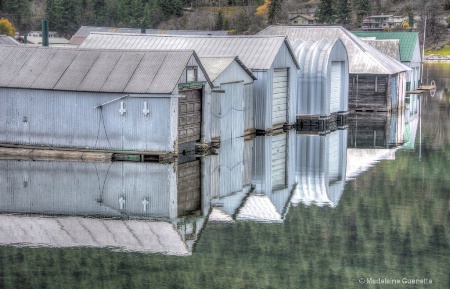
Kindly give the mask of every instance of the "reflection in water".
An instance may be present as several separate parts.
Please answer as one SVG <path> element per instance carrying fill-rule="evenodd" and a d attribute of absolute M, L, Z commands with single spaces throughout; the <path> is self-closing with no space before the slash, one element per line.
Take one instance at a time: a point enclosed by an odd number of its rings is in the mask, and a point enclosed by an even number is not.
<path fill-rule="evenodd" d="M 41 245 L 56 247 L 80 246 L 109 247 L 130 251 L 151 252 L 180 255 L 189 254 L 198 233 L 202 226 L 204 219 L 200 214 L 200 164 L 198 160 L 181 164 L 131 163 L 124 162 L 108 163 L 91 163 L 77 162 L 0 160 L 0 175 L 5 186 L 0 191 L 0 211 L 6 213 L 35 214 L 30 216 L 16 215 L 1 215 L 0 230 L 0 244 L 27 244 L 33 246 Z M 198 216 L 190 216 L 196 212 Z"/>
<path fill-rule="evenodd" d="M 333 207 L 337 206 L 344 189 L 346 172 L 347 146 L 347 130 L 338 130 L 325 135 L 297 135 L 296 178 L 297 183 L 294 195 L 291 202 L 296 205 L 301 202 L 307 205 L 314 203 L 320 206 L 327 205 Z"/>
<path fill-rule="evenodd" d="M 252 181 L 253 191 L 249 194 L 237 213 L 236 219 L 260 222 L 281 223 L 285 218 L 287 211 L 287 207 L 294 185 L 294 165 L 293 161 L 295 158 L 295 131 L 288 131 L 290 132 L 264 136 L 257 136 L 254 140 L 254 146 L 252 168 Z"/>
<path fill-rule="evenodd" d="M 299 135 L 294 132 L 251 139 L 235 139 L 222 143 L 218 155 L 186 158 L 188 179 L 198 187 L 197 175 L 200 170 L 200 205 L 197 189 L 179 196 L 177 181 L 185 182 L 177 166 L 165 164 L 100 164 L 96 167 L 92 164 L 1 161 L 0 166 L 0 203 L 2 214 L 0 240 L 0 288 L 301 288 L 352 288 L 360 286 L 359 279 L 432 279 L 432 288 L 450 288 L 450 216 L 449 201 L 450 125 L 447 100 L 443 95 L 445 81 L 434 78 L 438 86 L 434 98 L 425 93 L 418 98 L 411 97 L 404 116 L 364 122 L 361 116 L 349 123 L 349 129 L 323 136 Z M 158 252 L 163 254 L 132 254 L 97 248 L 99 244 L 121 250 L 145 248 L 144 252 Z M 336 155 L 345 156 L 342 146 L 347 140 L 347 165 L 328 167 L 338 162 Z M 69 246 L 83 237 L 85 244 L 96 248 L 54 248 L 58 246 Z M 25 242 L 34 247 L 39 241 L 52 248 L 27 248 L 7 246 Z M 305 198 L 296 198 L 302 185 L 311 189 Z M 168 251 L 179 255 L 192 254 L 187 258 L 175 258 L 163 255 Z M 150 211 L 157 201 L 168 210 Z M 421 285 L 401 284 L 405 288 L 426 288 Z M 148 198 L 148 211 L 144 212 L 143 198 Z M 150 195 L 160 187 L 165 189 L 157 196 Z M 368 170 L 354 168 L 368 164 L 373 166 Z M 342 191 L 332 189 L 344 185 L 340 178 L 347 180 Z M 392 124 L 403 122 L 403 130 Z M 125 201 L 121 209 L 119 200 L 122 196 Z M 185 203 L 191 197 L 195 201 L 191 204 Z M 396 159 L 379 161 L 390 156 Z M 158 173 L 159 181 L 151 178 Z M 195 252 L 189 246 L 195 242 Z M 152 243 L 153 248 L 143 247 Z M 354 155 L 359 150 L 362 156 Z"/>
<path fill-rule="evenodd" d="M 409 95 L 405 110 L 400 114 L 364 114 L 358 113 L 349 115 L 349 125 L 347 157 L 347 173 L 346 180 L 355 179 L 358 175 L 367 170 L 375 164 L 382 160 L 395 160 L 395 155 L 398 149 L 413 149 L 419 121 L 419 95 Z"/>
<path fill-rule="evenodd" d="M 291 205 L 296 206 L 300 204 L 336 207 L 344 191 L 345 182 L 387 155 L 393 155 L 397 149 L 389 140 L 398 139 L 399 124 L 391 125 L 393 121 L 408 119 L 406 137 L 409 144 L 415 134 L 417 106 L 412 99 L 405 119 L 382 116 L 376 121 L 356 116 L 351 124 L 351 137 L 346 130 L 337 130 L 323 135 L 292 131 L 246 139 L 242 137 L 222 141 L 217 154 L 201 157 L 186 155 L 173 164 L 120 162 L 102 163 L 0 160 L 1 180 L 8 185 L 0 191 L 0 211 L 7 214 L 1 215 L 2 244 L 26 244 L 34 246 L 71 247 L 77 246 L 113 248 L 117 250 L 145 252 L 155 252 L 174 255 L 189 255 L 204 225 L 205 216 L 211 222 L 234 222 L 239 220 L 268 223 L 283 223 Z M 356 148 L 347 149 L 347 141 Z"/>

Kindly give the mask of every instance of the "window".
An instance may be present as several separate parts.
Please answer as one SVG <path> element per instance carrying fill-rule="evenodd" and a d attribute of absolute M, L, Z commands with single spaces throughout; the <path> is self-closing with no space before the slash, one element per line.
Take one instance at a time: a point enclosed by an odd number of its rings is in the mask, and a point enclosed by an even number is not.
<path fill-rule="evenodd" d="M 187 83 L 192 82 L 197 82 L 197 67 L 187 67 L 186 70 L 186 81 Z"/>

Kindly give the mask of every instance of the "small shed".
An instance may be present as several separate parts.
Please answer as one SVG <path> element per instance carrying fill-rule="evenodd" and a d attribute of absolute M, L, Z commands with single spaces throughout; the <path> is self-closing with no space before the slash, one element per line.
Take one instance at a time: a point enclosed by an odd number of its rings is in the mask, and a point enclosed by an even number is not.
<path fill-rule="evenodd" d="M 403 107 L 406 93 L 406 73 L 411 69 L 390 57 L 382 53 L 375 48 L 366 43 L 342 27 L 338 26 L 304 26 L 300 27 L 292 26 L 270 26 L 257 34 L 262 35 L 285 35 L 292 41 L 299 39 L 306 41 L 311 39 L 317 41 L 324 39 L 335 41 L 338 37 L 343 42 L 347 51 L 349 59 L 349 108 L 358 111 L 395 111 L 398 107 Z"/>
<path fill-rule="evenodd" d="M 400 59 L 403 64 L 407 66 L 412 70 L 408 72 L 407 79 L 406 88 L 409 92 L 409 90 L 414 90 L 418 88 L 420 84 L 421 74 L 421 53 L 419 40 L 419 36 L 418 32 L 392 32 L 372 31 L 368 32 L 362 31 L 355 31 L 354 34 L 359 37 L 374 37 L 378 40 L 398 39 L 400 43 Z"/>
<path fill-rule="evenodd" d="M 195 52 L 191 50 L 178 51 L 98 50 L 50 48 L 19 46 L 2 46 L 0 50 L 0 54 L 5 56 L 0 59 L 0 99 L 3 104 L 0 108 L 0 143 L 103 150 L 145 152 L 176 152 L 179 145 L 195 142 L 209 142 L 209 124 L 204 116 L 204 111 L 208 111 L 211 84 Z"/>
<path fill-rule="evenodd" d="M 175 35 L 207 35 L 224 36 L 228 35 L 228 32 L 224 30 L 216 30 L 212 31 L 208 30 L 178 30 L 156 29 L 146 29 L 143 31 L 139 28 L 129 28 L 107 27 L 85 26 L 81 26 L 79 30 L 70 38 L 69 44 L 74 45 L 80 45 L 87 37 L 91 32 L 101 32 L 124 33 L 137 33 L 152 34 Z"/>
<path fill-rule="evenodd" d="M 347 147 L 347 130 L 337 130 L 328 134 L 322 135 L 311 135 L 301 134 L 297 135 L 297 140 L 296 147 L 297 151 L 296 156 L 296 187 L 291 202 L 294 205 L 301 203 L 308 205 L 313 203 L 319 206 L 328 205 L 326 206 L 336 207 L 343 193 L 346 179 Z"/>
<path fill-rule="evenodd" d="M 214 139 L 226 140 L 232 138 L 241 137 L 245 135 L 244 123 L 251 123 L 253 120 L 253 110 L 252 103 L 249 98 L 252 93 L 245 93 L 246 89 L 251 91 L 251 86 L 256 79 L 252 72 L 246 67 L 238 57 L 206 57 L 200 57 L 200 60 L 214 86 L 211 99 L 211 138 Z M 251 118 L 245 121 L 245 117 Z"/>
<path fill-rule="evenodd" d="M 290 44 L 285 36 L 185 36 L 103 33 L 91 33 L 79 47 L 95 49 L 192 49 L 200 56 L 223 56 L 236 55 L 252 72 L 257 79 L 253 82 L 253 96 L 244 96 L 254 101 L 254 123 L 245 123 L 245 130 L 255 129 L 264 132 L 282 128 L 284 124 L 295 124 L 295 116 L 296 99 L 297 85 L 297 73 L 299 66 Z M 250 120 L 249 116 L 244 119 Z"/>
<path fill-rule="evenodd" d="M 336 122 L 339 118 L 343 118 L 348 112 L 348 59 L 347 52 L 344 45 L 340 39 L 332 41 L 325 39 L 319 41 L 311 40 L 305 41 L 298 39 L 291 43 L 301 67 L 298 78 L 297 109 L 297 124 L 301 126 L 311 124 L 311 118 L 318 118 L 322 122 Z"/>

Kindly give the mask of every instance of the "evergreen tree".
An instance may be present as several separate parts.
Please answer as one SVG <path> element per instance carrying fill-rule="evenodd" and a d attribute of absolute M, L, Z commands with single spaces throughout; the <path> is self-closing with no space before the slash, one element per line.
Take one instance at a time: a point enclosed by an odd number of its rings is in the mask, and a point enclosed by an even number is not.
<path fill-rule="evenodd" d="M 282 0 L 271 0 L 268 6 L 268 20 L 269 24 L 271 24 L 275 23 L 278 16 L 281 11 L 282 10 L 281 5 Z"/>
<path fill-rule="evenodd" d="M 350 13 L 351 11 L 349 5 L 348 0 L 338 0 L 337 5 L 336 12 L 337 18 L 337 22 L 340 24 L 344 25 L 344 26 L 350 23 L 350 17 L 351 19 Z"/>
<path fill-rule="evenodd" d="M 355 10 L 357 24 L 360 25 L 365 17 L 371 14 L 371 8 L 370 1 L 368 0 L 356 0 L 354 3 L 354 12 Z"/>
<path fill-rule="evenodd" d="M 316 15 L 321 23 L 331 24 L 334 23 L 335 13 L 333 9 L 333 5 L 332 0 L 321 0 L 320 5 L 319 3 L 318 11 Z"/>
<path fill-rule="evenodd" d="M 65 0 L 63 3 L 63 7 L 64 11 L 62 16 L 63 20 L 63 28 L 59 32 L 69 35 L 66 36 L 70 36 L 74 33 L 79 29 L 81 23 L 82 5 L 82 0 Z"/>
<path fill-rule="evenodd" d="M 182 4 L 181 0 L 156 0 L 156 4 L 161 8 L 161 10 L 166 18 L 172 15 L 178 16 L 182 16 Z"/>
<path fill-rule="evenodd" d="M 217 15 L 216 21 L 214 29 L 217 30 L 221 30 L 223 29 L 224 19 L 223 13 L 220 9 Z"/>
<path fill-rule="evenodd" d="M 47 19 L 49 22 L 49 29 L 53 31 L 61 32 L 66 29 L 63 27 L 65 26 L 64 19 L 64 5 L 63 0 L 47 0 L 46 5 L 46 13 Z"/>
<path fill-rule="evenodd" d="M 93 21 L 95 25 L 99 25 L 104 24 L 102 25 L 108 24 L 108 14 L 109 14 L 107 9 L 106 2 L 105 0 L 94 0 L 92 5 L 93 9 L 94 17 Z"/>

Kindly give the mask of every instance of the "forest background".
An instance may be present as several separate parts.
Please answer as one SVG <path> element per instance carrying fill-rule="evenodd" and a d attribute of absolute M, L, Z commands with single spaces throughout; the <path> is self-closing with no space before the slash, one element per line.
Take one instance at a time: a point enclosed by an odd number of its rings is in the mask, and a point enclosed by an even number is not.
<path fill-rule="evenodd" d="M 7 18 L 21 35 L 31 31 L 41 29 L 41 19 L 49 20 L 50 31 L 55 31 L 69 38 L 83 25 L 89 26 L 140 28 L 178 29 L 199 30 L 227 30 L 233 34 L 254 34 L 271 24 L 288 24 L 293 15 L 304 14 L 315 15 L 320 23 L 330 25 L 340 25 L 350 30 L 359 30 L 364 17 L 371 15 L 391 14 L 408 18 L 408 25 L 401 28 L 411 30 L 414 25 L 422 37 L 425 19 L 427 19 L 426 35 L 428 48 L 438 49 L 450 43 L 448 31 L 450 24 L 450 0 L 433 0 L 427 1 L 411 0 L 298 0 L 0 0 L 0 17 Z"/>

